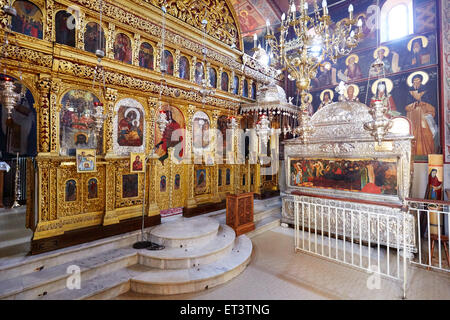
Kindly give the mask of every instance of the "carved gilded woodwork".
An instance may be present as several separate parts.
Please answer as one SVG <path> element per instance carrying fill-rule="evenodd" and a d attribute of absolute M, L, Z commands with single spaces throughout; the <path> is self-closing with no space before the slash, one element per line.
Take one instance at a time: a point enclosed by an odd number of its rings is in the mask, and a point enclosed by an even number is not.
<path fill-rule="evenodd" d="M 103 110 L 106 116 L 104 124 L 105 135 L 104 136 L 106 147 L 106 153 L 110 155 L 113 151 L 113 125 L 115 116 L 114 107 L 117 99 L 118 91 L 115 89 L 110 88 L 106 88 L 105 95 L 105 99 L 107 102 L 106 108 Z"/>
<path fill-rule="evenodd" d="M 41 76 L 37 83 L 40 95 L 39 104 L 40 102 L 39 108 L 40 112 L 39 117 L 39 152 L 49 152 L 50 134 L 50 115 L 49 108 L 50 106 L 49 95 L 51 84 L 50 78 L 45 76 Z"/>

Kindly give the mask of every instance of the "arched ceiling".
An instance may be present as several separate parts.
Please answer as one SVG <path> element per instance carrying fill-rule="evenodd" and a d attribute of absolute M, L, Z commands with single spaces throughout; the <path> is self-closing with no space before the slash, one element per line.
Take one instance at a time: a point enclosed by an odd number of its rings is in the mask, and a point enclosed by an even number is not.
<path fill-rule="evenodd" d="M 240 22 L 242 36 L 245 38 L 253 37 L 255 33 L 259 35 L 265 31 L 266 23 L 268 18 L 272 25 L 280 24 L 282 13 L 288 11 L 289 4 L 289 0 L 230 0 L 235 10 Z M 330 7 L 338 3 L 349 2 L 341 0 L 328 0 L 327 2 L 329 7 Z M 309 5 L 312 6 L 316 0 L 308 0 Z M 320 8 L 321 6 L 322 0 L 317 0 Z M 300 1 L 296 0 L 296 4 L 298 5 Z"/>

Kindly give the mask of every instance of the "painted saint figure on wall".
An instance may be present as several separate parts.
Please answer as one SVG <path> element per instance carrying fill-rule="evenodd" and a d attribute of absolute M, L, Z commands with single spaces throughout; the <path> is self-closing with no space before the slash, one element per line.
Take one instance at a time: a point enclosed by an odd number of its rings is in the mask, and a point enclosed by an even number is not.
<path fill-rule="evenodd" d="M 423 36 L 419 36 L 411 39 L 409 42 L 407 47 L 409 52 L 408 62 L 409 66 L 420 66 L 428 64 L 431 62 L 431 56 L 427 48 L 428 46 L 428 41 L 427 37 Z"/>
<path fill-rule="evenodd" d="M 204 67 L 202 62 L 197 62 L 195 66 L 194 79 L 196 84 L 201 85 L 204 77 Z"/>
<path fill-rule="evenodd" d="M 320 98 L 321 102 L 318 108 L 318 110 L 319 110 L 325 106 L 333 102 L 334 94 L 333 90 L 327 89 L 323 91 L 322 91 L 320 95 Z"/>
<path fill-rule="evenodd" d="M 139 54 L 139 66 L 142 67 L 153 70 L 154 68 L 153 62 L 154 58 L 153 53 L 153 48 L 149 43 L 145 42 L 141 44 Z"/>
<path fill-rule="evenodd" d="M 209 70 L 209 83 L 211 87 L 216 88 L 217 86 L 217 74 L 214 68 L 210 67 Z"/>
<path fill-rule="evenodd" d="M 173 75 L 174 73 L 174 63 L 173 56 L 171 52 L 167 50 L 164 50 L 164 57 L 162 62 L 161 69 L 162 72 L 166 72 L 169 75 Z"/>
<path fill-rule="evenodd" d="M 201 111 L 199 111 L 194 114 L 193 121 L 193 145 L 194 149 L 203 149 L 208 147 L 210 142 L 209 132 L 210 128 L 210 123 L 208 115 Z"/>
<path fill-rule="evenodd" d="M 394 100 L 391 94 L 393 88 L 393 84 L 391 80 L 387 78 L 379 79 L 372 84 L 372 90 L 373 96 L 370 103 L 370 106 L 373 107 L 376 100 L 382 101 L 383 105 L 387 107 L 389 116 L 397 116 L 401 114 L 396 111 L 396 105 Z"/>
<path fill-rule="evenodd" d="M 426 102 L 429 98 L 427 95 L 428 90 L 425 86 L 429 79 L 429 75 L 422 71 L 412 73 L 408 78 L 407 81 L 409 88 L 409 93 L 405 109 L 407 113 L 407 118 L 411 120 L 413 134 L 417 142 L 413 145 L 412 152 L 415 155 L 427 155 L 435 152 L 435 146 L 440 142 L 434 139 L 438 137 L 438 127 L 434 119 L 436 115 L 436 108 L 427 102 Z"/>
<path fill-rule="evenodd" d="M 343 74 L 340 70 L 338 73 L 338 78 L 346 82 L 352 82 L 359 79 L 363 77 L 363 75 L 361 69 L 359 65 L 359 56 L 356 54 L 351 54 L 351 55 L 347 57 L 345 61 L 347 66 Z"/>

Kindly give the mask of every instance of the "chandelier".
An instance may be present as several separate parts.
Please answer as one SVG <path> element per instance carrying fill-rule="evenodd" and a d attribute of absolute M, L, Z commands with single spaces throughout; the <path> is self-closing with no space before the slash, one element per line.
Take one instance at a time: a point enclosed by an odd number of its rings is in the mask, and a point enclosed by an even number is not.
<path fill-rule="evenodd" d="M 256 132 L 259 137 L 264 145 L 266 145 L 268 141 L 269 137 L 270 133 L 271 135 L 272 130 L 270 127 L 270 121 L 267 116 L 267 115 L 263 113 L 260 117 L 259 120 L 256 125 Z"/>
<path fill-rule="evenodd" d="M 331 27 L 333 23 L 328 13 L 328 8 L 326 0 L 322 0 L 322 6 L 321 10 L 316 2 L 314 2 L 314 9 L 310 16 L 308 9 L 308 3 L 304 0 L 300 0 L 298 8 L 294 1 L 290 0 L 288 14 L 282 13 L 281 24 L 276 36 L 268 20 L 266 24 L 268 30 L 265 38 L 271 49 L 272 66 L 280 67 L 282 71 L 287 71 L 289 79 L 295 80 L 301 99 L 301 110 L 299 116 L 299 127 L 295 130 L 304 143 L 314 129 L 308 125 L 310 118 L 307 112 L 308 102 L 308 93 L 312 79 L 316 76 L 319 66 L 325 67 L 324 60 L 329 60 L 335 63 L 339 57 L 349 54 L 357 45 L 363 36 L 361 20 L 356 20 L 353 15 L 353 4 L 348 7 L 349 17 L 341 20 Z"/>

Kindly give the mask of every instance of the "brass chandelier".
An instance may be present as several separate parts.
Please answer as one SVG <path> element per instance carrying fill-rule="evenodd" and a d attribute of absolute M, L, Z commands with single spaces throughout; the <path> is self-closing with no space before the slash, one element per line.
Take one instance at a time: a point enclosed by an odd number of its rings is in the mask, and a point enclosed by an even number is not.
<path fill-rule="evenodd" d="M 294 0 L 290 0 L 288 14 L 283 13 L 280 27 L 274 32 L 269 22 L 267 22 L 267 34 L 265 38 L 270 47 L 272 60 L 271 65 L 288 73 L 288 78 L 296 81 L 296 86 L 300 94 L 301 100 L 299 119 L 299 126 L 294 131 L 305 144 L 313 129 L 309 124 L 310 117 L 308 113 L 308 97 L 311 81 L 316 76 L 318 67 L 322 66 L 329 69 L 330 65 L 324 63 L 327 59 L 335 64 L 339 57 L 349 54 L 357 45 L 363 36 L 361 20 L 356 20 L 353 15 L 353 5 L 348 6 L 349 17 L 341 20 L 334 25 L 329 14 L 326 0 L 322 1 L 321 10 L 315 0 L 314 5 L 314 12 L 308 13 L 308 1 L 300 0 L 298 8 Z"/>

